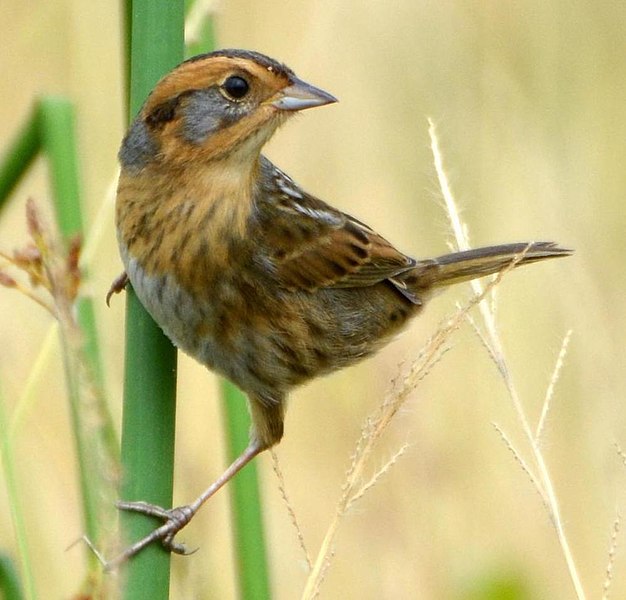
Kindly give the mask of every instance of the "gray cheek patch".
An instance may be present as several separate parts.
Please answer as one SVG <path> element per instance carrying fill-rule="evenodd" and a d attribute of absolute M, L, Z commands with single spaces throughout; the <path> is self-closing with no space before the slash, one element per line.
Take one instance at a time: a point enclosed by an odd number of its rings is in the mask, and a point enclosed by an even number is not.
<path fill-rule="evenodd" d="M 118 156 L 123 167 L 128 168 L 140 168 L 146 165 L 149 161 L 155 157 L 158 148 L 151 135 L 145 122 L 138 117 L 133 123 L 124 139 Z"/>
<path fill-rule="evenodd" d="M 138 117 L 131 125 L 123 141 L 118 157 L 124 168 L 141 169 L 158 155 L 159 145 L 155 138 L 155 132 L 151 131 L 151 127 L 158 130 L 159 126 L 175 119 L 181 119 L 179 134 L 185 141 L 198 145 L 203 144 L 213 133 L 234 123 L 247 114 L 251 108 L 243 104 L 233 103 L 224 98 L 216 86 L 210 88 L 186 92 L 156 108 L 157 112 L 149 117 L 151 125 Z"/>
<path fill-rule="evenodd" d="M 195 91 L 187 97 L 181 110 L 183 119 L 182 134 L 187 141 L 196 144 L 202 144 L 211 135 L 220 129 L 226 127 L 239 120 L 245 111 L 242 106 L 229 103 L 222 95 L 216 87 Z"/>

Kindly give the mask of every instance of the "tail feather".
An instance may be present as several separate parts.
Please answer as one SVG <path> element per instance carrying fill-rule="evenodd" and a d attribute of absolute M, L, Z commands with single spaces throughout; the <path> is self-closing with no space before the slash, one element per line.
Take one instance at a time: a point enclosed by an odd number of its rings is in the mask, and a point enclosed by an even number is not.
<path fill-rule="evenodd" d="M 504 269 L 518 258 L 516 266 L 528 264 L 546 259 L 571 255 L 574 251 L 562 248 L 551 242 L 530 242 L 528 243 L 515 243 L 485 247 L 448 254 L 429 260 L 418 261 L 416 266 L 412 273 L 416 276 L 415 280 L 419 289 L 428 289 L 450 285 L 496 273 Z"/>

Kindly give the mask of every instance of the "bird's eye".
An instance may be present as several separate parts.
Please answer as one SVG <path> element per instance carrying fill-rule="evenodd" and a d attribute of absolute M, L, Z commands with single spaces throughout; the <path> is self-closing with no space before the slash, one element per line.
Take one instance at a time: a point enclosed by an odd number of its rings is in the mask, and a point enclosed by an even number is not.
<path fill-rule="evenodd" d="M 222 86 L 225 92 L 232 98 L 236 100 L 242 99 L 249 91 L 249 85 L 247 81 L 243 78 L 239 76 L 230 76 L 223 84 Z"/>

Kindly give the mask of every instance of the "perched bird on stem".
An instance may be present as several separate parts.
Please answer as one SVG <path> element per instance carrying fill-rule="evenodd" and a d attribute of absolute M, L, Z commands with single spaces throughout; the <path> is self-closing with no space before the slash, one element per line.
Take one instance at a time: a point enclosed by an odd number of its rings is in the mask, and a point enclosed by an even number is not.
<path fill-rule="evenodd" d="M 238 385 L 247 395 L 252 422 L 249 446 L 226 471 L 191 504 L 168 510 L 141 502 L 122 502 L 119 507 L 163 518 L 164 524 L 123 552 L 115 561 L 116 565 L 158 539 L 170 550 L 184 553 L 184 547 L 173 540 L 176 533 L 187 524 L 203 503 L 259 453 L 281 441 L 288 393 L 299 384 L 352 364 L 376 352 L 420 312 L 437 288 L 498 272 L 517 260 L 520 265 L 571 253 L 546 241 L 486 247 L 422 260 L 406 256 L 370 227 L 304 191 L 289 177 L 260 153 L 277 128 L 298 111 L 337 102 L 332 95 L 299 79 L 291 69 L 259 53 L 241 50 L 223 50 L 186 60 L 157 83 L 125 137 L 119 154 L 121 169 L 116 208 L 117 235 L 125 273 L 111 289 L 118 292 L 129 280 L 143 305 L 177 347 Z"/>

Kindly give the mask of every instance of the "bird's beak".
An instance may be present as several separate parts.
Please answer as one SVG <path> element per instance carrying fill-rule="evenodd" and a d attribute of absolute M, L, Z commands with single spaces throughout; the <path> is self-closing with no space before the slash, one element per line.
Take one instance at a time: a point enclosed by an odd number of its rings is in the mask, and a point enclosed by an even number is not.
<path fill-rule="evenodd" d="M 333 103 L 339 101 L 334 96 L 297 78 L 293 78 L 290 85 L 284 88 L 280 91 L 271 99 L 270 104 L 276 108 L 286 111 L 299 111 L 305 109 Z"/>

